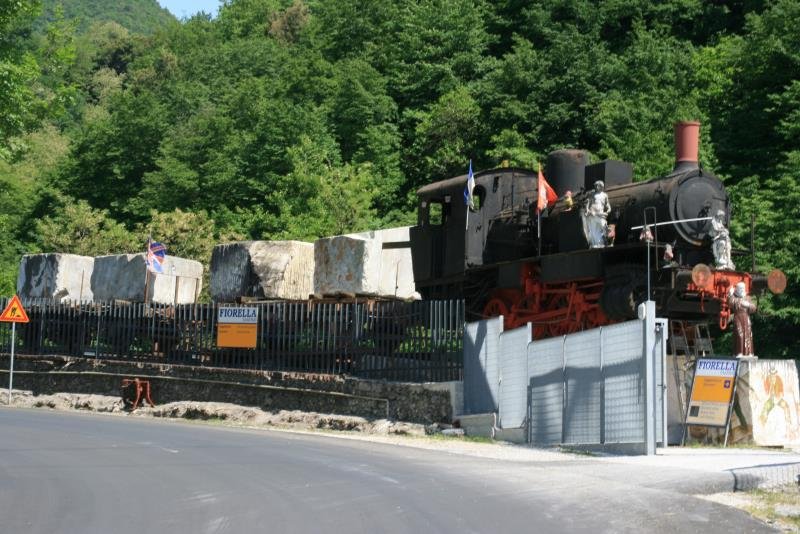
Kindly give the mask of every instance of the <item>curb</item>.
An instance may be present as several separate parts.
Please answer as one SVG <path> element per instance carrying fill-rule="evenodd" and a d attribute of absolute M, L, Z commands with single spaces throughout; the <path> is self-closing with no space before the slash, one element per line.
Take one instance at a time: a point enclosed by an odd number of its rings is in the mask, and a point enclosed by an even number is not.
<path fill-rule="evenodd" d="M 777 464 L 762 466 L 756 466 L 729 470 L 734 479 L 734 486 L 733 491 L 744 491 L 758 489 L 765 489 L 794 484 L 800 486 L 800 461 L 795 463 Z"/>

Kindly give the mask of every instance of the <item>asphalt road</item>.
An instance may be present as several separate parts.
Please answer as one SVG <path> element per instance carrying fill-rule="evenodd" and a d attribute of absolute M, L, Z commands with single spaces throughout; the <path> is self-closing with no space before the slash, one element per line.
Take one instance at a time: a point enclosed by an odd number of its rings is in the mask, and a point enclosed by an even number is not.
<path fill-rule="evenodd" d="M 439 532 L 704 532 L 767 532 L 771 531 L 742 512 L 666 489 L 648 486 L 646 472 L 626 477 L 624 465 L 618 473 L 594 474 L 591 463 L 512 462 L 323 436 L 273 432 L 120 417 L 0 408 L 0 533 L 131 533 L 142 534 L 177 533 L 390 532 L 423 534 Z"/>

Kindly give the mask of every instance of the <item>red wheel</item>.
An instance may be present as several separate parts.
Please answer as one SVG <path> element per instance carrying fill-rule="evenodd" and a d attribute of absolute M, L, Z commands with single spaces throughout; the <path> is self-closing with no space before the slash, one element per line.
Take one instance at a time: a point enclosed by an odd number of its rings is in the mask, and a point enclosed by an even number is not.
<path fill-rule="evenodd" d="M 502 300 L 498 298 L 493 298 L 488 301 L 483 310 L 483 315 L 485 318 L 501 316 L 508 317 L 509 312 L 509 308 L 507 304 Z"/>

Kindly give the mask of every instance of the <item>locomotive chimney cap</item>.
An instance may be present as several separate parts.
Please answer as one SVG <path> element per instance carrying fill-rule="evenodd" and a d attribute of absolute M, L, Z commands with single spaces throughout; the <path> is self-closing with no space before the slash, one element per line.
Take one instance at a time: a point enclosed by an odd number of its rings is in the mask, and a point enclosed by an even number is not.
<path fill-rule="evenodd" d="M 676 159 L 675 166 L 673 170 L 682 172 L 699 168 L 699 143 L 700 121 L 681 121 L 674 124 L 675 153 Z"/>

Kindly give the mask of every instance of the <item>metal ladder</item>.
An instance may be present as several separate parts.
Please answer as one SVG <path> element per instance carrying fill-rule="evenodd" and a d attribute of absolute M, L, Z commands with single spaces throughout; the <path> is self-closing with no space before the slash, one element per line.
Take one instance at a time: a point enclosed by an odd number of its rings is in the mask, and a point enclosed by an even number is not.
<path fill-rule="evenodd" d="M 670 352 L 673 357 L 673 373 L 679 405 L 682 413 L 686 414 L 686 400 L 684 399 L 682 386 L 687 386 L 688 392 L 688 385 L 681 383 L 680 371 L 678 361 L 678 356 L 685 356 L 687 360 L 687 368 L 695 364 L 698 358 L 710 357 L 714 356 L 712 339 L 709 328 L 707 323 L 691 323 L 687 321 L 670 320 L 670 334 L 669 338 Z"/>

